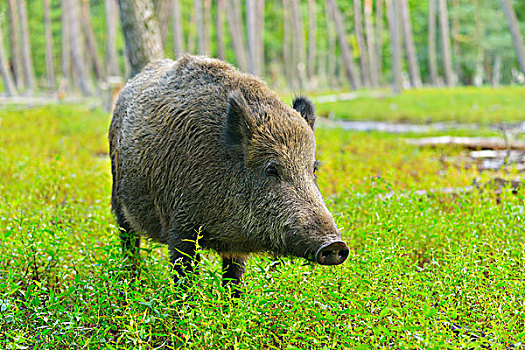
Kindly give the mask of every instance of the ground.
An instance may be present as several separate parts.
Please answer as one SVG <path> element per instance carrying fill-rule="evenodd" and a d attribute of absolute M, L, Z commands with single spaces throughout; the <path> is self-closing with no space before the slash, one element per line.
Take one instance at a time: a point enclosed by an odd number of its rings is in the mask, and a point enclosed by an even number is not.
<path fill-rule="evenodd" d="M 351 251 L 348 261 L 337 267 L 314 266 L 300 259 L 257 255 L 248 261 L 244 296 L 234 301 L 220 283 L 220 265 L 216 253 L 205 252 L 196 285 L 183 293 L 170 279 L 166 247 L 147 241 L 143 244 L 140 278 L 131 279 L 125 267 L 110 206 L 111 182 L 106 134 L 110 115 L 86 107 L 67 105 L 15 110 L 13 106 L 0 113 L 0 347 L 15 349 L 31 347 L 68 348 L 148 349 L 153 348 L 295 349 L 396 348 L 520 347 L 525 341 L 525 282 L 524 190 L 496 189 L 485 187 L 447 194 L 438 189 L 465 188 L 475 180 L 486 184 L 493 176 L 514 177 L 519 175 L 513 167 L 495 174 L 441 161 L 445 158 L 460 156 L 464 151 L 454 147 L 422 148 L 403 142 L 404 135 L 354 132 L 318 127 L 319 185 Z M 412 113 L 416 120 L 429 111 L 423 108 Z M 514 103 L 504 109 L 520 110 Z M 435 190 L 424 195 L 415 190 Z"/>

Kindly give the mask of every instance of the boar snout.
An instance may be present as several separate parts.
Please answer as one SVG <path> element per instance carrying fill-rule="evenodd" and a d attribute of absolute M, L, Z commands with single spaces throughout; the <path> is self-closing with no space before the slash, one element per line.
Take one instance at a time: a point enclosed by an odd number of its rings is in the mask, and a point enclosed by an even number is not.
<path fill-rule="evenodd" d="M 344 262 L 347 258 L 349 254 L 349 248 L 344 242 L 340 241 L 336 241 L 323 246 L 317 251 L 315 259 L 318 264 L 323 265 L 338 265 Z"/>

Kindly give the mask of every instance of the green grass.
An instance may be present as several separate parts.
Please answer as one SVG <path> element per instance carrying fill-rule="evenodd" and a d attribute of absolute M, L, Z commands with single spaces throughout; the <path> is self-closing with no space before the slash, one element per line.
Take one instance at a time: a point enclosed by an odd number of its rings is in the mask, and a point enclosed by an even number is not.
<path fill-rule="evenodd" d="M 407 90 L 399 95 L 380 98 L 364 97 L 352 100 L 316 104 L 317 114 L 327 117 L 331 112 L 337 119 L 397 121 L 421 123 L 445 121 L 454 121 L 466 123 L 492 124 L 504 121 L 525 121 L 525 88 L 521 87 L 482 88 L 468 87 L 457 88 L 421 89 Z"/>
<path fill-rule="evenodd" d="M 141 349 L 164 348 L 203 349 L 342 349 L 390 347 L 395 348 L 504 348 L 510 344 L 525 343 L 525 282 L 524 192 L 495 194 L 489 191 L 458 195 L 422 196 L 411 194 L 384 199 L 378 194 L 470 184 L 480 174 L 442 165 L 439 156 L 458 154 L 459 149 L 420 149 L 406 144 L 389 135 L 344 132 L 340 130 L 318 129 L 318 154 L 323 164 L 319 174 L 319 184 L 351 250 L 347 263 L 336 267 L 307 266 L 302 259 L 287 258 L 276 268 L 271 257 L 253 257 L 249 260 L 244 295 L 234 302 L 220 284 L 220 266 L 217 254 L 205 251 L 197 283 L 185 294 L 171 281 L 166 248 L 148 240 L 143 246 L 140 279 L 130 279 L 120 252 L 117 232 L 110 208 L 110 178 L 106 136 L 109 116 L 81 107 L 60 106 L 19 111 L 7 111 L 0 113 L 0 347 L 7 349 L 40 348 Z"/>

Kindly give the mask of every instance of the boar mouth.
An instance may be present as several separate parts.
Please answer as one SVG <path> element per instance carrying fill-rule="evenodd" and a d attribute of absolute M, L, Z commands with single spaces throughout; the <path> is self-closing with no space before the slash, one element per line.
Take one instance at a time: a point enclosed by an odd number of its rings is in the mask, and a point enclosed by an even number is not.
<path fill-rule="evenodd" d="M 347 258 L 349 254 L 349 248 L 344 242 L 340 241 L 335 241 L 322 246 L 318 249 L 315 255 L 315 261 L 321 265 L 338 265 L 343 263 Z"/>

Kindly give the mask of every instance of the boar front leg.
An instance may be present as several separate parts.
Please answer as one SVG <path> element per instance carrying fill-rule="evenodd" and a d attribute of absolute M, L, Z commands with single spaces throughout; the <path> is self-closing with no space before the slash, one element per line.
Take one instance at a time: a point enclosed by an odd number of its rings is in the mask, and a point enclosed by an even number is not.
<path fill-rule="evenodd" d="M 247 259 L 246 257 L 229 257 L 223 256 L 222 264 L 223 266 L 223 277 L 222 282 L 223 286 L 225 286 L 230 283 L 231 283 L 233 287 L 240 285 L 243 279 L 246 265 Z M 236 288 L 234 288 L 233 295 L 234 297 L 238 297 L 240 295 L 240 291 Z"/>
<path fill-rule="evenodd" d="M 170 259 L 174 272 L 174 281 L 177 282 L 184 279 L 188 275 L 193 273 L 196 266 L 200 260 L 200 256 L 196 252 L 197 247 L 195 240 L 177 237 L 169 240 L 168 244 L 170 255 Z"/>

